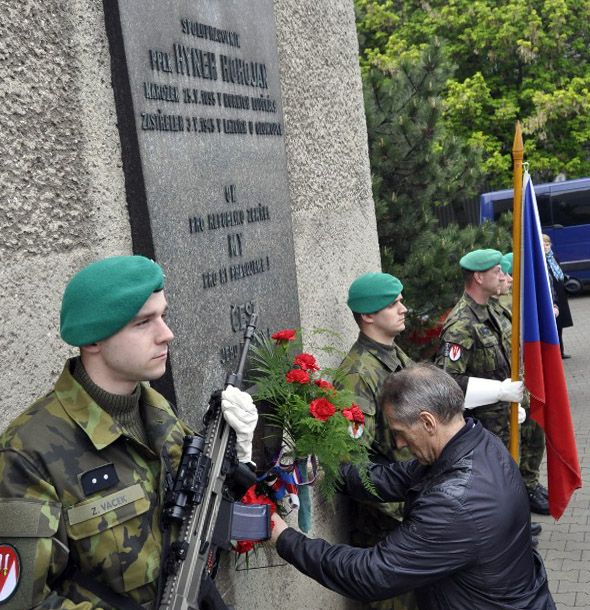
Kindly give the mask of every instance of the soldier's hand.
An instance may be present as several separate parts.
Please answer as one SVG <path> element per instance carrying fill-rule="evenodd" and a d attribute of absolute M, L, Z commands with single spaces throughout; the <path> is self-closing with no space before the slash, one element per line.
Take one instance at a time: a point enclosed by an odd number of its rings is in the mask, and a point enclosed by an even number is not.
<path fill-rule="evenodd" d="M 524 408 L 519 404 L 518 407 L 518 422 L 519 424 L 523 424 L 526 419 L 526 412 Z"/>
<path fill-rule="evenodd" d="M 233 428 L 236 433 L 236 451 L 239 462 L 251 462 L 252 452 L 252 441 L 258 418 L 257 410 L 252 398 L 248 393 L 244 392 L 233 386 L 228 386 L 222 393 L 221 407 L 226 422 Z"/>
<path fill-rule="evenodd" d="M 502 401 L 518 403 L 522 402 L 524 391 L 524 385 L 522 381 L 513 381 L 510 379 L 506 379 L 500 383 L 498 398 L 498 400 Z"/>
<path fill-rule="evenodd" d="M 518 403 L 522 401 L 524 384 L 520 381 L 512 382 L 510 378 L 503 381 L 473 377 L 469 377 L 468 383 L 465 396 L 465 409 L 472 409 L 501 401 L 515 402 Z"/>

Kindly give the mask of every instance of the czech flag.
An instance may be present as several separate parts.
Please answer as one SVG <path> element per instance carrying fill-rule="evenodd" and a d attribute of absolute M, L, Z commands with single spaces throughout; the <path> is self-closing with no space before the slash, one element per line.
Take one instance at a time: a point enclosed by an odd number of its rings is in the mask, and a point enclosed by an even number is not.
<path fill-rule="evenodd" d="M 553 307 L 553 303 L 543 244 L 536 198 L 529 173 L 525 172 L 523 179 L 521 276 L 521 324 L 525 386 L 530 393 L 531 405 L 531 416 L 544 430 L 546 439 L 549 503 L 551 515 L 557 520 L 562 516 L 574 490 L 581 487 L 581 479 L 571 413 Z"/>

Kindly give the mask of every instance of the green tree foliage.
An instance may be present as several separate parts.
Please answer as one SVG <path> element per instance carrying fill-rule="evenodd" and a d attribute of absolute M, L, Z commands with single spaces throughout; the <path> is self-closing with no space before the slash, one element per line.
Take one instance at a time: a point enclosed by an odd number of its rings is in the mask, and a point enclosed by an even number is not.
<path fill-rule="evenodd" d="M 438 328 L 441 316 L 453 306 L 463 290 L 459 259 L 471 249 L 493 247 L 505 252 L 511 249 L 509 232 L 499 224 L 461 229 L 456 224 L 438 230 L 437 207 L 461 202 L 477 194 L 483 181 L 480 143 L 472 142 L 445 118 L 445 97 L 455 76 L 455 67 L 449 59 L 450 55 L 434 36 L 430 42 L 408 53 L 396 48 L 396 59 L 374 55 L 363 67 L 363 80 L 374 197 L 383 269 L 401 278 L 404 284 L 405 302 L 410 309 L 407 319 L 409 331 L 402 336 L 403 347 L 415 359 L 428 357 L 437 342 Z M 361 41 L 372 41 L 387 46 L 392 38 L 382 36 L 387 29 L 399 26 L 400 16 L 391 12 L 391 1 L 381 7 L 390 9 L 367 13 L 367 21 L 359 23 Z"/>
<path fill-rule="evenodd" d="M 365 103 L 374 194 L 379 236 L 384 265 L 388 267 L 403 265 L 408 258 L 417 235 L 433 231 L 438 223 L 434 214 L 435 206 L 448 204 L 474 194 L 480 177 L 478 152 L 447 130 L 441 120 L 441 106 L 439 94 L 453 70 L 436 41 L 422 51 L 416 59 L 402 58 L 399 62 L 391 63 L 385 71 L 375 67 L 364 71 Z"/>
<path fill-rule="evenodd" d="M 443 41 L 449 58 L 456 68 L 442 92 L 443 121 L 448 130 L 484 150 L 484 169 L 490 184 L 499 187 L 511 187 L 511 150 L 516 119 L 522 121 L 525 144 L 525 157 L 537 182 L 550 181 L 561 171 L 571 178 L 590 175 L 590 96 L 590 0 L 541 0 L 535 3 L 522 0 L 355 0 L 363 65 L 368 66 L 387 66 L 406 58 L 413 60 L 436 38 Z"/>
<path fill-rule="evenodd" d="M 410 309 L 406 326 L 408 330 L 400 336 L 398 341 L 404 350 L 413 358 L 417 360 L 430 357 L 437 348 L 441 318 L 454 306 L 463 290 L 463 279 L 458 260 L 466 253 L 477 248 L 491 248 L 506 252 L 511 250 L 512 213 L 506 213 L 499 223 L 492 225 L 487 221 L 483 225 L 460 228 L 454 223 L 440 230 L 425 232 L 417 235 L 407 262 L 399 271 L 404 282 L 404 303 Z"/>

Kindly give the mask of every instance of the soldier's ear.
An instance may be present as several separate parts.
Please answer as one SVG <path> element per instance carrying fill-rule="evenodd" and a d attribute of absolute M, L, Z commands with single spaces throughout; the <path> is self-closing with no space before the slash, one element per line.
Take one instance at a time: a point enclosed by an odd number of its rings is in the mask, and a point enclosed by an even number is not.
<path fill-rule="evenodd" d="M 85 352 L 91 354 L 95 354 L 99 352 L 100 348 L 98 343 L 93 343 L 88 345 L 80 347 L 80 351 L 81 355 Z"/>
<path fill-rule="evenodd" d="M 374 314 L 370 313 L 368 314 L 360 314 L 361 319 L 364 323 L 369 324 L 373 324 L 374 322 Z"/>

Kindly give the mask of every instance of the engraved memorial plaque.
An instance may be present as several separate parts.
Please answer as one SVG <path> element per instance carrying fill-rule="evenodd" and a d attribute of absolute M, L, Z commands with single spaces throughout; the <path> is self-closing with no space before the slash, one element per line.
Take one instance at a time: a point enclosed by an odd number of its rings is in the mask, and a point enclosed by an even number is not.
<path fill-rule="evenodd" d="M 166 1 L 104 0 L 105 16 L 111 51 L 113 78 L 134 247 L 134 252 L 155 258 L 166 271 L 166 293 L 171 309 L 168 322 L 176 335 L 170 351 L 176 401 L 184 417 L 194 425 L 200 420 L 211 390 L 221 387 L 227 372 L 236 368 L 245 324 L 251 312 L 259 314 L 258 329 L 268 333 L 299 325 L 297 292 L 273 4 L 272 0 L 222 0 Z M 161 388 L 170 398 L 172 386 L 165 384 Z"/>

